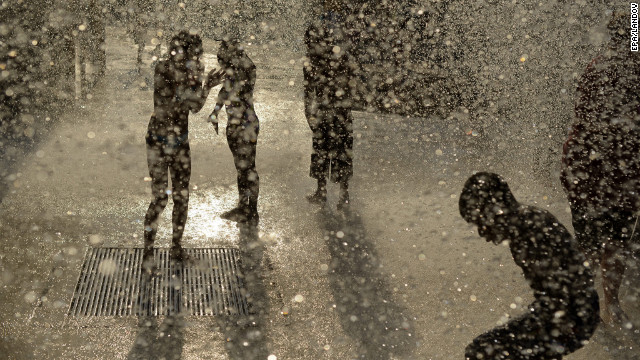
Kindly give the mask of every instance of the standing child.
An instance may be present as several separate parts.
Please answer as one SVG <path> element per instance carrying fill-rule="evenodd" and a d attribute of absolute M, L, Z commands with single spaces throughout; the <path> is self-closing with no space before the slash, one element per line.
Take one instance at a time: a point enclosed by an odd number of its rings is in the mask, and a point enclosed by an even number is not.
<path fill-rule="evenodd" d="M 225 75 L 223 86 L 218 95 L 216 106 L 209 118 L 218 133 L 218 114 L 221 108 L 225 106 L 228 120 L 226 130 L 227 141 L 234 158 L 234 162 L 237 172 L 237 183 L 239 196 L 238 205 L 233 209 L 223 213 L 221 218 L 239 222 L 257 222 L 259 218 L 257 208 L 259 192 L 259 178 L 255 163 L 259 130 L 259 120 L 256 115 L 253 102 L 253 93 L 256 77 L 256 68 L 254 64 L 244 51 L 240 44 L 229 41 L 222 41 L 218 54 L 218 61 Z"/>
<path fill-rule="evenodd" d="M 313 135 L 310 174 L 317 182 L 317 189 L 306 198 L 312 203 L 325 204 L 327 197 L 327 180 L 329 176 L 332 182 L 340 184 L 340 196 L 337 208 L 341 209 L 349 205 L 349 182 L 353 174 L 353 119 L 351 111 L 353 106 L 354 80 L 357 66 L 351 57 L 350 50 L 351 45 L 350 30 L 346 20 L 348 18 L 346 10 L 336 2 L 328 1 L 325 5 L 325 10 L 320 19 L 311 23 L 305 33 L 308 61 L 304 66 L 305 96 L 305 114 Z"/>
<path fill-rule="evenodd" d="M 199 36 L 183 31 L 173 37 L 169 45 L 168 59 L 159 62 L 155 67 L 154 80 L 154 111 L 150 119 L 146 136 L 147 158 L 153 197 L 146 214 L 144 224 L 144 265 L 147 272 L 152 272 L 153 247 L 158 225 L 158 219 L 168 202 L 168 194 L 172 195 L 174 205 L 172 214 L 173 234 L 172 239 L 171 258 L 176 261 L 181 261 L 184 257 L 181 241 L 187 218 L 191 169 L 191 157 L 188 136 L 188 112 L 196 113 L 202 108 L 211 88 L 220 82 L 222 73 L 211 70 L 203 86 L 201 77 L 204 69 L 200 61 L 202 50 L 202 41 Z M 172 188 L 167 190 L 170 176 Z"/>

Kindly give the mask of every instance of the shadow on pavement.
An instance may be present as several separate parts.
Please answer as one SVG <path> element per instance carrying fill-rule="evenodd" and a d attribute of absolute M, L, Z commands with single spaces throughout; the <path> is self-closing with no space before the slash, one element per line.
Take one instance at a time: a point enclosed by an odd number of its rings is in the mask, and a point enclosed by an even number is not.
<path fill-rule="evenodd" d="M 269 303 L 262 274 L 268 273 L 269 269 L 264 269 L 264 264 L 269 262 L 263 260 L 265 253 L 264 245 L 258 237 L 258 227 L 239 223 L 239 244 L 241 256 L 240 266 L 242 279 L 245 287 L 243 291 L 247 299 L 249 310 L 249 316 L 223 316 L 217 317 L 218 325 L 225 337 L 226 341 L 225 347 L 228 353 L 228 359 L 267 359 L 270 353 L 267 347 L 266 335 L 263 328 L 267 318 Z"/>
<path fill-rule="evenodd" d="M 132 348 L 127 356 L 127 360 L 158 359 L 172 360 L 181 359 L 184 342 L 184 336 L 183 332 L 184 326 L 184 320 L 181 315 L 172 315 L 164 318 L 161 324 L 157 317 L 145 316 L 140 316 L 138 324 L 139 330 Z"/>
<path fill-rule="evenodd" d="M 164 319 L 159 325 L 160 319 L 157 317 L 145 314 L 150 308 L 152 300 L 151 281 L 151 277 L 145 274 L 142 278 L 141 290 L 139 295 L 138 304 L 138 310 L 139 314 L 138 325 L 139 330 L 132 348 L 127 356 L 127 360 L 158 359 L 174 360 L 181 359 L 184 345 L 184 335 L 183 330 L 185 326 L 185 321 L 183 316 L 180 312 L 180 289 L 171 288 L 171 291 L 175 292 L 172 297 L 178 301 L 169 305 L 173 310 Z M 182 276 L 178 274 L 179 278 Z"/>
<path fill-rule="evenodd" d="M 22 162 L 48 137 L 51 125 L 46 123 L 43 119 L 46 115 L 38 115 L 38 122 L 33 125 L 37 127 L 32 137 L 14 135 L 7 137 L 6 134 L 0 134 L 0 203 L 10 192 L 14 187 L 15 174 L 12 173 L 24 165 Z M 53 109 L 50 114 L 59 115 L 60 109 Z"/>
<path fill-rule="evenodd" d="M 350 335 L 356 342 L 359 358 L 374 359 L 388 359 L 411 354 L 415 351 L 417 339 L 413 331 L 414 327 L 412 317 L 408 315 L 406 309 L 393 302 L 393 296 L 379 269 L 380 265 L 376 251 L 368 238 L 360 216 L 352 210 L 334 214 L 324 210 L 320 212 L 319 221 L 325 233 L 325 237 L 331 260 L 328 274 L 331 288 L 333 292 L 339 319 L 345 333 Z"/>

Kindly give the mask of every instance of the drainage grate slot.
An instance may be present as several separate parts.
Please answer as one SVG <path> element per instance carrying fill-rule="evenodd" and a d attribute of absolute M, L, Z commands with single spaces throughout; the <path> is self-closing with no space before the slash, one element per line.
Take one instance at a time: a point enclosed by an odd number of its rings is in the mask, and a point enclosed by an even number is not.
<path fill-rule="evenodd" d="M 150 279 L 142 275 L 141 267 L 143 248 L 88 248 L 69 309 L 68 316 L 158 316 L 171 315 L 179 312 L 186 315 L 208 316 L 221 314 L 234 315 L 248 315 L 247 301 L 241 290 L 243 286 L 238 263 L 238 249 L 225 248 L 185 249 L 193 261 L 183 266 L 177 266 L 169 261 L 169 249 L 154 249 L 154 259 L 158 274 Z"/>

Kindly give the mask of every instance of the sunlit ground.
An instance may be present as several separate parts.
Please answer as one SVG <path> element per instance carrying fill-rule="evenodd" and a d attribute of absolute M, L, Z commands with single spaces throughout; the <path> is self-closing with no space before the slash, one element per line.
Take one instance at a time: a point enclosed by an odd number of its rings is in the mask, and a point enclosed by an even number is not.
<path fill-rule="evenodd" d="M 215 189 L 201 190 L 195 185 L 192 189 L 190 196 L 188 219 L 182 242 L 184 247 L 216 247 L 232 245 L 237 231 L 235 223 L 220 218 L 220 214 L 234 207 L 237 202 L 237 195 L 233 189 L 219 187 Z M 172 232 L 171 219 L 173 204 L 171 200 L 161 216 L 156 242 L 156 246 L 170 246 Z M 144 206 L 149 205 L 146 200 Z"/>

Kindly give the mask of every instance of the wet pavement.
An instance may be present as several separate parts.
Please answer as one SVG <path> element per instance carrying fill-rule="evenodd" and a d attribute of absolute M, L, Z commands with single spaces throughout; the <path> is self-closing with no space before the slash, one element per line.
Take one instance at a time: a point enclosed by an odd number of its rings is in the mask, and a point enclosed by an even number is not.
<path fill-rule="evenodd" d="M 336 211 L 337 185 L 330 186 L 328 205 L 323 208 L 305 202 L 316 183 L 308 175 L 312 136 L 302 112 L 302 54 L 272 45 L 251 44 L 246 49 L 258 68 L 255 99 L 261 126 L 256 163 L 261 181 L 258 227 L 242 226 L 220 219 L 220 213 L 233 207 L 236 198 L 235 169 L 224 135 L 217 135 L 205 121 L 213 106 L 213 93 L 201 112 L 190 117 L 192 172 L 189 218 L 183 240 L 185 248 L 232 247 L 240 249 L 248 299 L 252 305 L 251 316 L 202 316 L 73 318 L 66 315 L 88 246 L 142 247 L 142 222 L 150 197 L 144 138 L 152 106 L 152 91 L 141 89 L 133 74 L 135 57 L 134 45 L 118 28 L 108 29 L 108 66 L 106 79 L 81 106 L 69 110 L 43 142 L 17 166 L 10 178 L 11 187 L 0 204 L 1 336 L 0 350 L 6 358 L 228 359 L 462 359 L 465 346 L 479 334 L 522 312 L 533 296 L 507 248 L 487 245 L 457 214 L 457 196 L 466 178 L 476 170 L 496 171 L 507 178 L 520 201 L 548 208 L 570 228 L 568 205 L 555 179 L 539 178 L 525 140 L 515 155 L 501 155 L 514 144 L 500 142 L 500 131 L 473 138 L 445 119 L 404 117 L 355 112 L 354 177 L 350 185 L 352 202 L 349 211 Z M 639 359 L 639 334 L 633 330 L 640 324 L 640 308 L 635 300 L 638 276 L 633 274 L 623 290 L 624 306 L 634 322 L 630 332 L 601 327 L 588 345 L 565 359 Z M 170 246 L 170 208 L 163 215 L 156 246 Z M 213 67 L 216 43 L 204 41 L 206 69 Z"/>

